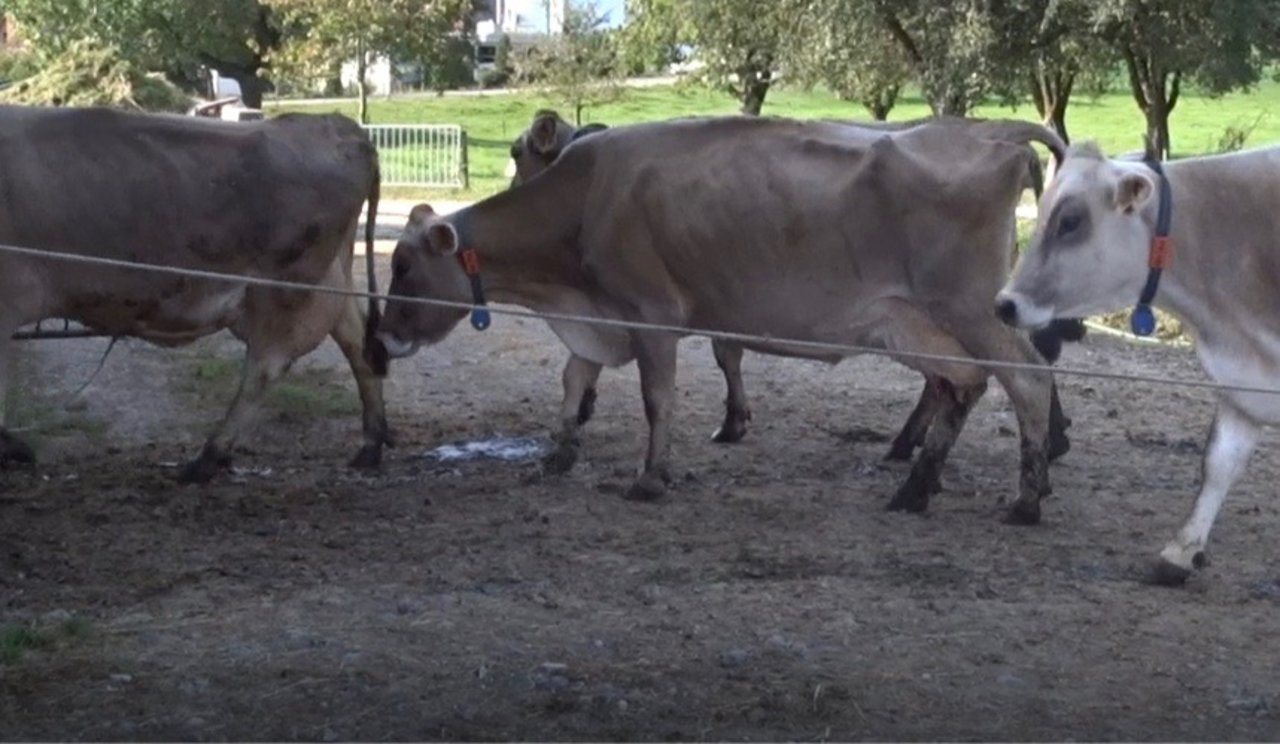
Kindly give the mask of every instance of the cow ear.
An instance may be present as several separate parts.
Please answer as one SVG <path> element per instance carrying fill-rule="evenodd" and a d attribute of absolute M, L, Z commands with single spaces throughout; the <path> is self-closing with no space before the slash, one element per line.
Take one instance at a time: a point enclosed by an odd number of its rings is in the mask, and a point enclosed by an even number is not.
<path fill-rule="evenodd" d="M 425 203 L 421 203 L 413 207 L 409 215 L 409 224 L 421 224 L 426 222 L 430 217 L 434 217 L 437 214 L 431 205 Z"/>
<path fill-rule="evenodd" d="M 454 254 L 458 251 L 460 242 L 457 230 L 449 222 L 438 221 L 428 226 L 425 234 L 424 247 L 429 254 L 440 256 L 445 256 Z"/>
<path fill-rule="evenodd" d="M 1154 184 L 1145 174 L 1134 172 L 1123 175 L 1117 184 L 1116 197 L 1116 208 L 1126 214 L 1132 214 L 1141 209 L 1154 194 Z"/>
<path fill-rule="evenodd" d="M 558 116 L 552 113 L 544 113 L 536 118 L 529 130 L 529 141 L 534 150 L 540 153 L 545 154 L 556 149 L 558 133 Z"/>

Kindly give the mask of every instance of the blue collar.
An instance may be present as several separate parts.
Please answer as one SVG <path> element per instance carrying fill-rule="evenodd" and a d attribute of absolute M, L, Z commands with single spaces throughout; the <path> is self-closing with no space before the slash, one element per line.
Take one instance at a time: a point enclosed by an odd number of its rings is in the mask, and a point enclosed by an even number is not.
<path fill-rule="evenodd" d="M 1156 320 L 1152 307 L 1152 303 L 1158 290 L 1162 272 L 1171 264 L 1173 256 L 1173 243 L 1169 235 L 1171 224 L 1172 198 L 1170 184 L 1159 160 L 1152 158 L 1144 162 L 1157 176 L 1158 200 L 1158 214 L 1149 254 L 1149 273 L 1137 304 L 1131 315 L 1131 329 L 1134 334 L 1141 337 L 1149 336 L 1156 330 Z"/>

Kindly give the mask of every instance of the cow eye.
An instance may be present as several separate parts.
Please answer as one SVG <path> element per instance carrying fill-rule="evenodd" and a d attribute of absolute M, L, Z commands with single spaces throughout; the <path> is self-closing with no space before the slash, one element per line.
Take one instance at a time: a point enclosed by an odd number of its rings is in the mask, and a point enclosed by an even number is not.
<path fill-rule="evenodd" d="M 1064 237 L 1073 233 L 1079 229 L 1083 221 L 1082 217 L 1077 214 L 1069 214 L 1063 216 L 1060 221 L 1057 233 L 1058 237 Z"/>

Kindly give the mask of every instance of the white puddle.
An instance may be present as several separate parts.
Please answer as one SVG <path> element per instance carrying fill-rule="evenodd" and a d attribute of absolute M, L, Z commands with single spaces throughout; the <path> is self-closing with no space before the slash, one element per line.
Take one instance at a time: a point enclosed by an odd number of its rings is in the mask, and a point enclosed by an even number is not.
<path fill-rule="evenodd" d="M 425 457 L 444 462 L 458 462 L 485 459 L 491 459 L 512 462 L 533 459 L 547 452 L 548 444 L 544 439 L 532 437 L 499 437 L 486 439 L 452 443 L 438 447 L 425 453 Z"/>

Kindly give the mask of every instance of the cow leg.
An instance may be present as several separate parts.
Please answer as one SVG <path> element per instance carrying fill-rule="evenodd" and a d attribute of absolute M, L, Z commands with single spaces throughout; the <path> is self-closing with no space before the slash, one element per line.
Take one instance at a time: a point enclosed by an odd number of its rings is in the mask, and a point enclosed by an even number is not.
<path fill-rule="evenodd" d="M 725 378 L 727 389 L 725 417 L 722 424 L 713 435 L 713 441 L 719 443 L 737 443 L 745 436 L 751 415 L 741 372 L 741 366 L 744 350 L 739 345 L 723 341 L 713 341 L 712 346 L 715 359 Z"/>
<path fill-rule="evenodd" d="M 664 495 L 670 478 L 669 452 L 670 448 L 670 434 L 676 398 L 675 382 L 678 339 L 674 335 L 655 333 L 634 333 L 633 338 L 638 364 L 646 418 L 649 425 L 649 443 L 643 472 L 626 494 L 626 498 L 633 500 L 654 500 Z"/>
<path fill-rule="evenodd" d="M 252 422 L 258 411 L 262 395 L 271 383 L 285 372 L 292 364 L 292 358 L 278 353 L 258 354 L 251 345 L 243 366 L 240 384 L 226 416 L 206 442 L 199 455 L 185 466 L 179 475 L 179 481 L 183 483 L 205 483 L 212 479 L 219 471 L 230 467 L 232 450 L 242 433 Z"/>
<path fill-rule="evenodd" d="M 578 459 L 580 447 L 580 428 L 590 417 L 590 411 L 595 395 L 594 387 L 603 366 L 573 354 L 565 366 L 562 376 L 564 394 L 560 415 L 560 431 L 553 437 L 556 448 L 542 460 L 545 472 L 558 475 L 569 472 Z"/>
<path fill-rule="evenodd" d="M 926 375 L 925 382 L 920 398 L 901 431 L 894 439 L 885 459 L 892 461 L 910 461 L 916 448 L 924 444 L 927 432 L 937 413 L 942 402 L 941 393 L 938 387 L 943 381 Z"/>
<path fill-rule="evenodd" d="M 1053 462 L 1069 452 L 1070 448 L 1070 440 L 1065 431 L 1071 426 L 1071 419 L 1064 414 L 1059 395 L 1059 390 L 1055 379 L 1051 384 L 1051 393 L 1049 419 L 1049 439 L 1047 457 L 1049 462 Z"/>
<path fill-rule="evenodd" d="M 359 301 L 354 298 L 350 298 L 344 302 L 343 313 L 330 335 L 341 349 L 351 368 L 356 382 L 362 406 L 363 445 L 349 464 L 357 468 L 373 468 L 380 464 L 384 445 L 393 445 L 386 417 L 382 378 L 375 372 L 364 352 L 365 340 L 365 313 Z"/>
<path fill-rule="evenodd" d="M 32 464 L 35 460 L 35 452 L 26 442 L 10 433 L 5 427 L 8 395 L 11 382 L 13 343 L 11 336 L 16 328 L 5 324 L 0 327 L 0 469 L 4 469 L 11 464 Z"/>
<path fill-rule="evenodd" d="M 992 372 L 1011 399 L 1018 419 L 1020 432 L 1020 471 L 1019 494 L 1007 514 L 1006 521 L 1011 524 L 1037 524 L 1040 519 L 1040 500 L 1051 492 L 1048 476 L 1047 450 L 1053 381 L 1051 370 L 1045 365 L 1043 371 L 997 367 Z M 989 318 L 957 319 L 955 327 L 961 340 L 970 354 L 977 358 L 1012 361 L 1043 365 L 1044 360 L 1026 337 Z"/>
<path fill-rule="evenodd" d="M 889 511 L 906 511 L 920 513 L 927 509 L 930 495 L 941 490 L 940 479 L 941 470 L 946 458 L 959 435 L 972 408 L 985 392 L 986 386 L 985 382 L 974 385 L 957 386 L 939 377 L 934 395 L 936 402 L 936 414 L 927 432 L 922 451 L 908 478 L 888 505 Z"/>
<path fill-rule="evenodd" d="M 1224 401 L 1219 404 L 1202 463 L 1202 483 L 1190 515 L 1175 537 L 1164 548 L 1151 578 L 1154 582 L 1166 585 L 1181 585 L 1195 569 L 1206 564 L 1204 549 L 1212 526 L 1229 490 L 1242 474 L 1260 436 L 1260 427 L 1230 403 Z"/>

